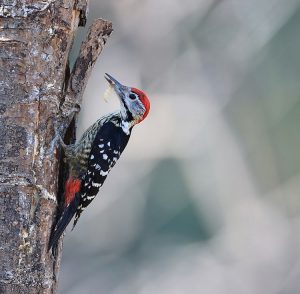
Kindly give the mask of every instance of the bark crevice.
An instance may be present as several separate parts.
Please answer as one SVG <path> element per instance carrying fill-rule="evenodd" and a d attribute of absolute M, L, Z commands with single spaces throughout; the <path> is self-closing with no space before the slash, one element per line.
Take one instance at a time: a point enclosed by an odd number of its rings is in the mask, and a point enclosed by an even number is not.
<path fill-rule="evenodd" d="M 87 84 L 89 77 L 97 59 L 104 47 L 108 38 L 112 32 L 112 22 L 101 19 L 97 19 L 91 24 L 85 41 L 83 41 L 80 50 L 79 54 L 76 60 L 67 82 L 66 87 L 66 93 L 64 101 L 60 108 L 62 117 L 66 117 L 66 123 L 69 124 L 72 119 L 74 115 L 80 108 L 82 100 L 83 93 Z"/>

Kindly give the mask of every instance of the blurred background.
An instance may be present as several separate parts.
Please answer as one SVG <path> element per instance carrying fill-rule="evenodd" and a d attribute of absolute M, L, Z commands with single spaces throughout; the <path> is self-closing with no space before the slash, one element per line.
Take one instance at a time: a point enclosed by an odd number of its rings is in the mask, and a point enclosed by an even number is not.
<path fill-rule="evenodd" d="M 151 110 L 147 119 L 135 128 L 128 146 L 118 163 L 112 171 L 100 193 L 82 216 L 75 230 L 67 233 L 64 244 L 59 293 L 152 294 L 178 293 L 223 294 L 300 294 L 300 138 L 299 134 L 300 114 L 300 37 L 300 0 L 121 0 L 103 1 L 91 0 L 87 28 L 94 18 L 101 17 L 113 21 L 114 31 L 96 65 L 85 93 L 83 106 L 79 119 L 78 136 L 99 117 L 118 108 L 118 100 L 113 96 L 106 104 L 102 97 L 107 85 L 103 75 L 108 72 L 124 84 L 145 90 L 151 99 Z M 88 28 L 79 30 L 72 54 L 73 61 Z"/>

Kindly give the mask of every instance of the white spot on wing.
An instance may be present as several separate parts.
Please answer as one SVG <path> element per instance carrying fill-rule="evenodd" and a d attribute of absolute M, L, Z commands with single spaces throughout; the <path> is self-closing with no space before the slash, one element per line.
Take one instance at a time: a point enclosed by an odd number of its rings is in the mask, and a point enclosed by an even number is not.
<path fill-rule="evenodd" d="M 107 176 L 108 175 L 108 171 L 106 171 L 106 172 L 101 170 L 100 173 L 101 176 Z"/>
<path fill-rule="evenodd" d="M 106 160 L 107 160 L 108 157 L 107 154 L 103 154 L 103 159 Z"/>

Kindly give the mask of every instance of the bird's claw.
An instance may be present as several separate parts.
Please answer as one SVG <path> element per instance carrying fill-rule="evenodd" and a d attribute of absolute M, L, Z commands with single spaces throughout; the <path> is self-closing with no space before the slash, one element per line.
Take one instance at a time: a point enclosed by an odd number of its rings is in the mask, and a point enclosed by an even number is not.
<path fill-rule="evenodd" d="M 64 142 L 58 130 L 56 128 L 55 130 L 55 135 L 50 145 L 48 154 L 52 155 L 54 153 L 55 149 L 59 147 L 60 146 L 65 150 L 67 146 Z"/>

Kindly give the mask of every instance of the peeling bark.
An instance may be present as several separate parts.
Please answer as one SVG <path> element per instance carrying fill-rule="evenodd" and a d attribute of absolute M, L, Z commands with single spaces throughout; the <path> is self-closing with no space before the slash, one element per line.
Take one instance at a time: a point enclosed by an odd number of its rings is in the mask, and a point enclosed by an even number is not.
<path fill-rule="evenodd" d="M 61 247 L 55 259 L 48 251 L 48 240 L 57 209 L 58 175 L 60 159 L 54 140 L 57 130 L 64 135 L 74 115 L 73 110 L 81 103 L 82 95 L 92 68 L 108 37 L 112 31 L 111 23 L 103 20 L 96 20 L 92 26 L 86 40 L 83 44 L 74 68 L 68 80 L 67 73 L 69 52 L 72 45 L 74 34 L 78 26 L 86 23 L 87 0 L 1 0 L 0 6 L 0 163 L 0 293 L 55 293 L 57 286 L 57 277 L 60 263 Z"/>

